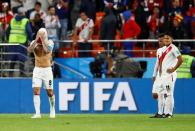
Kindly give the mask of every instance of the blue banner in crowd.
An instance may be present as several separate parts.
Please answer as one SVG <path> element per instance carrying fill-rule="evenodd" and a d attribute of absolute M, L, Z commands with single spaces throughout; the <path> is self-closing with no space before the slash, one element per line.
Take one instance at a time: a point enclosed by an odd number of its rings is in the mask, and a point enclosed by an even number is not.
<path fill-rule="evenodd" d="M 151 91 L 152 89 L 152 83 L 151 79 L 97 79 L 77 80 L 73 80 L 59 79 L 54 81 L 54 89 L 56 96 L 56 112 L 59 113 L 155 113 L 157 110 L 157 103 L 152 97 Z M 0 102 L 0 113 L 34 113 L 33 100 L 33 96 L 32 83 L 31 79 L 0 79 L 2 91 Z M 175 109 L 174 109 L 176 113 L 195 113 L 195 103 L 194 99 L 195 89 L 193 85 L 195 85 L 195 79 L 178 79 L 176 83 L 175 92 Z M 49 105 L 48 98 L 45 91 L 42 88 L 41 93 L 41 113 L 49 113 Z"/>

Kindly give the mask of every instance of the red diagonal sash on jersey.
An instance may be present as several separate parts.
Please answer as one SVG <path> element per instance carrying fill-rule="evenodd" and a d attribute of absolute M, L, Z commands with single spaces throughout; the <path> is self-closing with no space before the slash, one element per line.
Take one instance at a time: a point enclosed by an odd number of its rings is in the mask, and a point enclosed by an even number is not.
<path fill-rule="evenodd" d="M 159 66 L 160 76 L 162 72 L 162 63 L 166 55 L 171 51 L 172 47 L 173 46 L 169 46 L 166 50 L 166 51 L 162 53 L 161 57 L 157 57 L 159 58 L 159 65 L 158 63 Z"/>
<path fill-rule="evenodd" d="M 85 29 L 85 27 L 89 24 L 90 20 L 88 17 L 87 22 L 83 23 L 80 28 L 80 32 Z"/>

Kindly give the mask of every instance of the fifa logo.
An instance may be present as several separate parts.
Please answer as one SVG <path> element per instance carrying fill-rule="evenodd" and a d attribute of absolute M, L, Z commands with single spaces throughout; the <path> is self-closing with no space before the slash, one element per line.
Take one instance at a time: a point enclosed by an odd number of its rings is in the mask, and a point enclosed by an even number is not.
<path fill-rule="evenodd" d="M 105 109 L 110 111 L 119 111 L 121 107 L 122 108 L 125 109 L 129 111 L 137 111 L 137 109 L 134 98 L 132 94 L 131 89 L 128 82 L 117 82 L 119 83 L 111 82 L 60 82 L 59 85 L 59 107 L 60 111 L 67 111 L 75 109 L 82 111 L 104 111 Z"/>

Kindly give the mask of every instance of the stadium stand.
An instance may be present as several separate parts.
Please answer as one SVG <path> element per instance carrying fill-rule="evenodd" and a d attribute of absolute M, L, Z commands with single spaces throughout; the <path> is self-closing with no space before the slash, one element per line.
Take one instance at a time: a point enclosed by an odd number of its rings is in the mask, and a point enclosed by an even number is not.
<path fill-rule="evenodd" d="M 170 31 L 173 35 L 174 39 L 195 39 L 194 27 L 195 29 L 195 9 L 193 0 L 188 0 L 184 2 L 184 0 L 170 0 L 166 1 L 162 0 L 152 0 L 154 1 L 146 0 L 106 0 L 102 1 L 84 0 L 74 1 L 76 0 L 67 0 L 53 1 L 43 2 L 39 0 L 31 0 L 26 3 L 19 3 L 12 1 L 6 0 L 0 1 L 0 26 L 2 31 L 0 37 L 3 44 L 9 41 L 9 37 L 6 33 L 9 26 L 12 18 L 17 15 L 19 8 L 23 5 L 25 8 L 26 18 L 32 19 L 34 12 L 36 12 L 41 15 L 40 22 L 35 23 L 35 20 L 30 20 L 32 29 L 35 37 L 36 33 L 36 30 L 41 27 L 44 27 L 45 23 L 45 17 L 48 13 L 47 8 L 52 6 L 55 7 L 56 13 L 53 17 L 58 18 L 61 26 L 57 26 L 53 27 L 57 30 L 56 34 L 59 45 L 56 52 L 58 52 L 55 58 L 67 58 L 78 57 L 78 52 L 81 52 L 83 50 L 78 50 L 78 46 L 72 48 L 71 42 L 64 42 L 72 39 L 72 34 L 76 21 L 79 16 L 80 10 L 85 10 L 89 18 L 93 19 L 95 24 L 92 39 L 96 40 L 101 39 L 101 32 L 102 21 L 106 16 L 104 12 L 106 8 L 112 10 L 114 15 L 116 19 L 116 24 L 115 37 L 108 39 L 112 40 L 129 39 L 129 37 L 124 37 L 123 30 L 124 32 L 124 24 L 126 24 L 121 14 L 124 14 L 124 12 L 130 12 L 132 17 L 128 18 L 127 21 L 134 19 L 137 24 L 141 29 L 138 35 L 133 37 L 133 39 L 150 39 L 148 38 L 156 39 L 159 33 L 166 31 Z M 128 56 L 139 57 L 155 57 L 155 51 L 158 46 L 153 42 L 135 42 L 132 48 L 127 48 L 123 45 L 129 46 L 130 43 L 125 44 L 122 42 L 113 42 L 115 47 L 123 49 L 127 49 L 127 52 L 134 52 Z M 107 51 L 113 48 L 106 49 L 106 44 L 97 41 L 92 43 L 92 49 L 90 52 L 94 58 L 101 52 Z M 186 46 L 190 46 L 191 50 L 191 55 L 194 56 L 194 52 L 195 46 L 194 42 L 177 42 L 176 45 L 181 49 Z M 6 51 L 1 45 L 1 54 Z M 107 29 L 108 32 L 113 30 L 111 29 Z M 31 5 L 28 9 L 26 5 Z M 108 21 L 112 26 L 112 21 Z M 113 43 L 105 42 L 111 45 Z M 2 59 L 6 57 L 3 55 Z M 27 56 L 32 56 L 28 54 Z M 55 23 L 55 19 L 53 22 Z"/>

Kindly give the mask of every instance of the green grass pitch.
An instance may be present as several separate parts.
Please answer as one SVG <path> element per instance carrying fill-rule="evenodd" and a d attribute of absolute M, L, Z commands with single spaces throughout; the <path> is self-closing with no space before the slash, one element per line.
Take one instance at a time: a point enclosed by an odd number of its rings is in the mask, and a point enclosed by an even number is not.
<path fill-rule="evenodd" d="M 52 119 L 48 118 L 48 114 L 44 114 L 41 119 L 30 119 L 31 115 L 29 114 L 1 114 L 0 117 L 0 131 L 195 131 L 195 114 L 193 115 L 181 115 L 175 114 L 174 118 L 168 119 L 158 119 L 150 118 L 148 117 L 152 115 L 126 114 L 119 114 L 115 115 L 105 114 L 98 115 L 90 114 L 65 114 L 59 115 L 54 119 Z"/>

